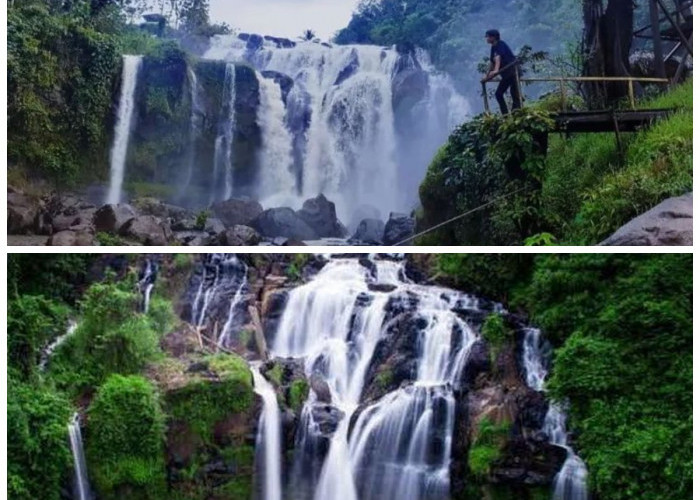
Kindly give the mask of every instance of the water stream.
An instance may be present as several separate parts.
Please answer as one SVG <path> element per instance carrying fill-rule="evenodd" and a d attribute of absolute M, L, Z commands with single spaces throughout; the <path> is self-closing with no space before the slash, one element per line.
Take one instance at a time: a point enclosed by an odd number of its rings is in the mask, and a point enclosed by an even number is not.
<path fill-rule="evenodd" d="M 135 104 L 135 94 L 139 71 L 142 61 L 142 56 L 130 55 L 124 55 L 123 63 L 121 93 L 111 152 L 111 170 L 109 190 L 105 202 L 115 204 L 120 202 L 125 173 L 125 168 Z"/>
<path fill-rule="evenodd" d="M 88 478 L 86 461 L 85 460 L 83 444 L 80 426 L 79 414 L 75 413 L 68 426 L 70 444 L 73 457 L 74 469 L 74 477 L 73 481 L 74 497 L 75 500 L 92 500 L 92 495 Z"/>

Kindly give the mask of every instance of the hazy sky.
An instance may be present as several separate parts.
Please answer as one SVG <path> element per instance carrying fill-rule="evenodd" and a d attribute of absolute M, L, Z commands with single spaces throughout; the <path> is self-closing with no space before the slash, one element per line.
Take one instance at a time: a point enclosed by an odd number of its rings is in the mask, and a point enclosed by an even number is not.
<path fill-rule="evenodd" d="M 339 29 L 346 26 L 359 0 L 211 0 L 210 7 L 210 14 L 213 22 L 226 22 L 233 28 L 237 28 L 244 32 L 252 32 L 268 35 L 286 37 L 297 37 L 306 29 L 313 29 L 318 36 L 324 40 L 328 39 Z"/>

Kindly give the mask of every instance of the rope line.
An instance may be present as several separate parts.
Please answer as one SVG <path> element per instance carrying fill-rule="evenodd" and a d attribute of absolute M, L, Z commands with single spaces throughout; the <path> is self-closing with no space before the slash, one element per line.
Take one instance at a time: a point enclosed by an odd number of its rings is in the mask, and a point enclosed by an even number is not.
<path fill-rule="evenodd" d="M 527 186 L 496 198 L 482 205 L 434 226 L 411 237 L 397 243 L 391 246 L 401 246 L 414 240 L 419 237 L 432 232 L 440 228 L 450 224 L 473 213 L 483 209 L 497 202 L 529 189 Z"/>

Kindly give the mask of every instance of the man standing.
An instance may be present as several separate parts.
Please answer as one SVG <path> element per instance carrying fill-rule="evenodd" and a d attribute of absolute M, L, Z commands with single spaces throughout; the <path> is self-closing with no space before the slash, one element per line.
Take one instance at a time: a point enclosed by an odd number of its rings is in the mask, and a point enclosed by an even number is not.
<path fill-rule="evenodd" d="M 509 46 L 501 40 L 499 30 L 491 29 L 486 32 L 486 42 L 491 45 L 491 69 L 482 80 L 482 83 L 494 78 L 502 69 L 501 80 L 496 91 L 495 95 L 500 107 L 502 114 L 507 115 L 509 112 L 504 96 L 505 92 L 510 89 L 511 95 L 513 102 L 513 109 L 517 109 L 521 107 L 521 98 L 516 73 L 518 71 L 517 64 L 515 64 L 516 58 Z"/>

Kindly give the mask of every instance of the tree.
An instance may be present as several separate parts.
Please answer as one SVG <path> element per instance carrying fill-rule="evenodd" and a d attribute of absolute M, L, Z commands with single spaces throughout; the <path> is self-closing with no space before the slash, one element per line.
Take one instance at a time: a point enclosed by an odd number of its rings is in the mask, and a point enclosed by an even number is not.
<path fill-rule="evenodd" d="M 299 38 L 304 41 L 311 41 L 316 38 L 316 34 L 313 30 L 309 29 L 306 29 Z"/>
<path fill-rule="evenodd" d="M 630 76 L 629 57 L 633 37 L 634 15 L 634 0 L 608 0 L 607 7 L 603 8 L 603 0 L 584 0 L 583 4 L 584 26 L 584 42 L 583 46 L 584 76 L 605 76 L 609 77 Z M 584 86 L 585 95 L 590 105 L 606 106 L 623 98 L 628 94 L 627 84 L 615 82 L 601 83 L 595 82 Z"/>

